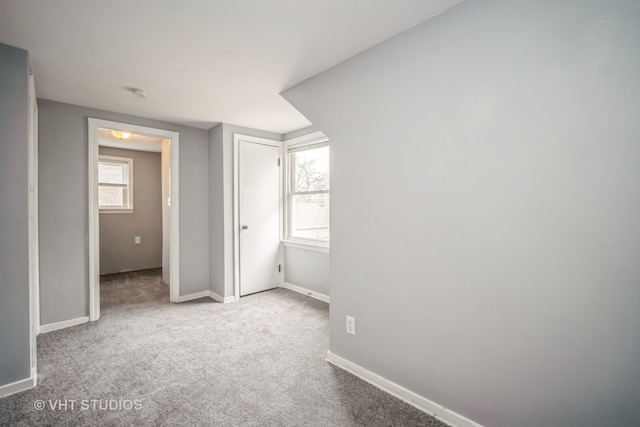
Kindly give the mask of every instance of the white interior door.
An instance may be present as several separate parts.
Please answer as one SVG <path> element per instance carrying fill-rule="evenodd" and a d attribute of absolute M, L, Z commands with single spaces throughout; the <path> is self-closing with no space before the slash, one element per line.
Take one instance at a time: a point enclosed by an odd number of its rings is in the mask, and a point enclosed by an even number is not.
<path fill-rule="evenodd" d="M 239 176 L 239 217 L 240 239 L 239 243 L 240 291 L 241 296 L 278 287 L 278 257 L 280 242 L 280 184 L 279 147 L 275 146 L 239 140 Z"/>

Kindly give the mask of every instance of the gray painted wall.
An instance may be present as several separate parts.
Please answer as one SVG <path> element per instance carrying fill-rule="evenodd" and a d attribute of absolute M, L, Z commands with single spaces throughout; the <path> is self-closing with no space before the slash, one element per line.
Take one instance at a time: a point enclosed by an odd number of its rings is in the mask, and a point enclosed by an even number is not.
<path fill-rule="evenodd" d="M 222 123 L 209 130 L 209 162 L 210 208 L 212 212 L 210 219 L 210 228 L 211 241 L 210 256 L 211 280 L 210 289 L 222 297 L 234 296 L 233 269 L 233 143 L 234 133 L 282 141 L 282 135 L 269 132 Z"/>
<path fill-rule="evenodd" d="M 2 295 L 0 299 L 0 386 L 30 377 L 29 312 L 28 226 L 28 186 L 27 182 L 28 154 L 28 53 L 24 50 L 0 44 L 0 201 L 0 284 Z"/>
<path fill-rule="evenodd" d="M 209 130 L 209 187 L 210 191 L 209 198 L 210 226 L 209 230 L 210 234 L 210 260 L 209 264 L 210 274 L 210 290 L 223 297 L 232 295 L 233 291 L 229 294 L 226 293 L 225 278 L 225 246 L 225 237 L 224 222 L 225 218 L 224 195 L 224 154 L 223 124 L 220 124 Z"/>
<path fill-rule="evenodd" d="M 39 195 L 40 223 L 40 271 L 41 325 L 88 316 L 88 284 L 87 159 L 88 155 L 87 140 L 88 117 L 134 124 L 180 132 L 180 274 L 181 296 L 209 289 L 209 267 L 208 142 L 207 131 L 175 124 L 45 100 L 39 100 L 39 165 L 40 191 Z"/>
<path fill-rule="evenodd" d="M 134 211 L 130 213 L 103 213 L 99 214 L 100 228 L 100 273 L 104 274 L 162 267 L 162 200 L 161 157 L 160 153 L 138 151 L 105 147 L 99 147 L 99 154 L 133 159 L 133 167 Z M 136 245 L 134 241 L 136 236 L 141 237 L 141 243 Z"/>
<path fill-rule="evenodd" d="M 285 92 L 284 96 L 332 140 L 331 351 L 486 426 L 638 426 L 640 410 L 640 197 L 640 2 L 629 0 L 550 1 L 475 1 L 464 3 L 349 60 Z M 357 336 L 345 335 L 345 314 L 357 319 Z"/>
<path fill-rule="evenodd" d="M 294 285 L 329 296 L 330 296 L 330 254 L 317 251 L 300 248 L 290 247 L 285 247 L 285 282 Z"/>

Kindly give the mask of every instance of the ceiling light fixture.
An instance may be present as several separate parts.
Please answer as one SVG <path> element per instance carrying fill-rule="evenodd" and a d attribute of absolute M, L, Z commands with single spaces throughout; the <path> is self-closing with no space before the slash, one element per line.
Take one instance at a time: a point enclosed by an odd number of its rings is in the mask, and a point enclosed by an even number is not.
<path fill-rule="evenodd" d="M 131 133 L 129 132 L 119 131 L 111 130 L 110 133 L 115 137 L 122 140 L 127 139 L 131 136 Z"/>

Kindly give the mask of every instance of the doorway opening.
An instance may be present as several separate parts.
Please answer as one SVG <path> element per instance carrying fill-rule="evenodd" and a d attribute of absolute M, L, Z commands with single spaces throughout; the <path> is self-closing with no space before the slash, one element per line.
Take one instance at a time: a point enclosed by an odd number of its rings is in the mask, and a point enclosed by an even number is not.
<path fill-rule="evenodd" d="M 124 227 L 119 220 L 130 221 L 136 208 L 134 188 L 136 165 L 145 168 L 144 154 L 155 153 L 160 156 L 161 179 L 160 192 L 161 210 L 151 215 L 157 215 L 161 230 L 143 232 L 144 218 L 138 225 L 139 231 L 133 231 L 130 248 L 141 249 L 146 241 L 150 247 L 161 241 L 162 276 L 164 281 L 169 287 L 170 302 L 178 301 L 179 294 L 179 193 L 178 176 L 179 133 L 171 131 L 89 118 L 89 153 L 88 160 L 89 182 L 89 280 L 90 320 L 94 321 L 100 319 L 100 274 L 136 270 L 136 266 L 149 265 L 149 258 L 157 259 L 158 254 L 148 253 L 138 249 L 136 260 L 128 259 L 127 254 L 111 251 L 110 257 L 103 257 L 104 264 L 101 269 L 101 242 L 100 229 Z M 110 231 L 104 237 L 104 244 L 117 245 L 122 236 Z M 138 203 L 138 210 L 146 207 L 142 198 Z M 100 215 L 108 217 L 101 225 Z M 112 178 L 105 178 L 111 172 Z M 129 255 L 134 256 L 133 250 Z"/>

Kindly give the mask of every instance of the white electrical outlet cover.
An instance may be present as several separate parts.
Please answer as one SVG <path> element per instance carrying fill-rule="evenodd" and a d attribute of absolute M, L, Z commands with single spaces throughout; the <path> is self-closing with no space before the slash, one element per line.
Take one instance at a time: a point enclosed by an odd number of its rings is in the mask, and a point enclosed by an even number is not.
<path fill-rule="evenodd" d="M 355 335 L 356 334 L 355 329 L 355 318 L 350 316 L 346 316 L 346 333 L 353 335 Z"/>

